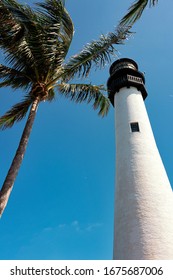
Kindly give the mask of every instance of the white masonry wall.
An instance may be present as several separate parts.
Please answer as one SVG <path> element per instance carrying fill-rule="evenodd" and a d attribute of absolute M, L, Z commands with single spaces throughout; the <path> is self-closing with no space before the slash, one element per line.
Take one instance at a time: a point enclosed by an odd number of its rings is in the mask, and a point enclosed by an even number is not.
<path fill-rule="evenodd" d="M 115 94 L 114 105 L 115 103 L 116 151 L 116 183 L 115 206 L 114 244 L 114 259 L 127 260 L 133 259 L 142 260 L 146 259 L 151 260 L 173 259 L 173 193 L 155 142 L 143 99 L 140 92 L 134 87 L 127 88 L 123 87 L 119 92 Z M 131 132 L 130 123 L 138 121 L 140 132 Z"/>

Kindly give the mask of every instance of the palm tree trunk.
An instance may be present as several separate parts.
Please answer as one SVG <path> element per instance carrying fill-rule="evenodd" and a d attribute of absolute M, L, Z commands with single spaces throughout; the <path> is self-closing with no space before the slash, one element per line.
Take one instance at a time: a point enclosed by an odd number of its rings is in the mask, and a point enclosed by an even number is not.
<path fill-rule="evenodd" d="M 11 192 L 21 164 L 25 153 L 29 138 L 32 128 L 35 118 L 39 101 L 40 101 L 38 96 L 32 104 L 27 121 L 17 150 L 10 167 L 2 187 L 0 191 L 0 217 L 1 217 L 9 198 Z"/>

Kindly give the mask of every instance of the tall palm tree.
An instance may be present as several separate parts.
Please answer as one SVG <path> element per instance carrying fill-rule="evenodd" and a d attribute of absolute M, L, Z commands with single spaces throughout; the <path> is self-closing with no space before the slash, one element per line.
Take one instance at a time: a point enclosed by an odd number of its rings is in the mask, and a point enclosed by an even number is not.
<path fill-rule="evenodd" d="M 19 3 L 15 0 L 0 0 L 0 47 L 4 54 L 7 65 L 0 64 L 0 87 L 8 86 L 15 89 L 21 89 L 27 92 L 23 100 L 14 106 L 0 118 L 0 128 L 3 129 L 13 126 L 13 124 L 23 119 L 29 110 L 27 121 L 17 150 L 0 192 L 0 216 L 2 215 L 13 187 L 14 182 L 22 162 L 34 121 L 39 103 L 43 101 L 53 101 L 55 94 L 55 89 L 57 89 L 58 93 L 76 102 L 83 102 L 92 103 L 94 109 L 98 109 L 98 113 L 103 116 L 107 114 L 109 109 L 110 104 L 108 99 L 104 94 L 104 87 L 101 85 L 97 86 L 89 84 L 76 84 L 70 81 L 77 76 L 83 78 L 89 75 L 92 65 L 103 67 L 111 58 L 115 51 L 114 44 L 122 44 L 130 32 L 123 27 L 118 26 L 115 32 L 109 33 L 105 36 L 102 35 L 98 40 L 93 41 L 85 46 L 78 54 L 73 56 L 66 62 L 65 59 L 67 54 L 73 37 L 74 29 L 72 20 L 65 7 L 65 1 L 61 0 L 47 0 L 43 3 L 37 3 L 37 9 L 32 9 L 28 6 Z"/>
<path fill-rule="evenodd" d="M 132 26 L 141 16 L 144 10 L 147 6 L 148 4 L 151 7 L 156 5 L 158 2 L 158 0 L 136 0 L 130 7 L 128 10 L 128 13 L 121 19 L 120 24 L 127 24 Z"/>

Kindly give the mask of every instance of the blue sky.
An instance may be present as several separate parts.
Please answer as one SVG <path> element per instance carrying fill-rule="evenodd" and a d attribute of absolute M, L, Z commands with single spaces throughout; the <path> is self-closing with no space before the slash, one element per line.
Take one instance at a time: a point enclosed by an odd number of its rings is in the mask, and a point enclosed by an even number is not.
<path fill-rule="evenodd" d="M 0 221 L 0 259 L 67 259 L 71 260 L 84 259 L 112 259 L 113 235 L 115 158 L 114 111 L 112 107 L 109 114 L 105 119 L 100 118 L 90 105 L 81 104 L 77 105 L 57 96 L 56 101 L 52 103 L 44 103 L 40 105 L 24 160 L 16 181 L 7 207 Z M 165 5 L 161 0 L 155 8 L 146 10 L 142 18 L 133 28 L 136 33 L 128 40 L 124 46 L 116 46 L 119 51 L 118 58 L 127 57 L 134 59 L 138 64 L 139 70 L 145 73 L 148 96 L 145 102 L 158 146 L 171 183 L 173 184 L 172 162 L 173 156 L 173 109 L 172 59 L 173 41 L 172 33 L 173 19 L 172 14 L 173 4 L 172 0 L 167 0 Z M 99 35 L 113 30 L 118 21 L 124 14 L 132 1 L 98 0 L 89 0 L 85 1 L 67 0 L 66 6 L 74 22 L 75 28 L 75 35 L 69 55 L 75 54 L 88 42 L 99 37 Z M 22 121 L 9 130 L 0 132 L 0 184 L 2 184 L 18 144 L 25 121 Z M 23 96 L 22 92 L 14 92 L 10 89 L 0 89 L 0 111 L 1 115 Z M 93 71 L 91 76 L 86 81 L 95 84 L 106 84 L 108 77 L 109 65 L 103 70 Z M 22 2 L 30 4 L 36 1 L 27 0 Z"/>

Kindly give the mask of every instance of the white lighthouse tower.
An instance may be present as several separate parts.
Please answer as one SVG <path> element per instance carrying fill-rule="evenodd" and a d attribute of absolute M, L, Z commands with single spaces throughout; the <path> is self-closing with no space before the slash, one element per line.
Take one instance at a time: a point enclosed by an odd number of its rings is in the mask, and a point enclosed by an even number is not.
<path fill-rule="evenodd" d="M 109 98 L 115 107 L 116 150 L 116 181 L 115 204 L 114 241 L 114 259 L 125 260 L 154 260 L 173 259 L 173 193 L 158 150 L 155 141 L 147 113 L 144 102 L 147 95 L 144 76 L 138 69 L 136 62 L 130 59 L 124 58 L 113 63 L 110 69 L 110 76 L 108 83 Z"/>

